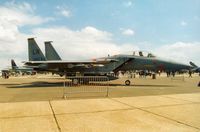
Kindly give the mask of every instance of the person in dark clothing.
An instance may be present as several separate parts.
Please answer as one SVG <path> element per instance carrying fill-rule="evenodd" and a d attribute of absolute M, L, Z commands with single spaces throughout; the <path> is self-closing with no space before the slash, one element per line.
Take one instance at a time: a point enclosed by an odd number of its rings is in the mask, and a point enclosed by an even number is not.
<path fill-rule="evenodd" d="M 192 72 L 193 71 L 189 70 L 189 77 L 192 77 Z"/>

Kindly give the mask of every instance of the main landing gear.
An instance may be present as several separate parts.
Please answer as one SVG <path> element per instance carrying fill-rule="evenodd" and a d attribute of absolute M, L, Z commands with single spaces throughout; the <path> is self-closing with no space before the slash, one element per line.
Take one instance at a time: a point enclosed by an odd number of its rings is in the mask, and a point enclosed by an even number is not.
<path fill-rule="evenodd" d="M 89 84 L 89 80 L 90 82 L 89 78 L 75 78 L 73 79 L 72 80 L 72 84 L 76 85 L 80 84 L 84 85 L 82 84 Z"/>
<path fill-rule="evenodd" d="M 131 83 L 130 80 L 126 80 L 125 83 L 126 86 L 130 86 Z"/>
<path fill-rule="evenodd" d="M 78 85 L 80 82 L 80 80 L 79 80 L 75 78 L 76 79 L 72 79 L 72 83 L 75 85 Z"/>

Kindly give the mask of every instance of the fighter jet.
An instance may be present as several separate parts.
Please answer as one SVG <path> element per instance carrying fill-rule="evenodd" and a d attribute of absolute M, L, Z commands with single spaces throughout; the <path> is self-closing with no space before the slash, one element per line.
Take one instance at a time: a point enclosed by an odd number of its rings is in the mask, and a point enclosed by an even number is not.
<path fill-rule="evenodd" d="M 23 75 L 26 74 L 30 75 L 35 73 L 33 69 L 33 68 L 20 67 L 16 65 L 15 61 L 12 59 L 11 62 L 11 67 L 12 67 L 11 71 L 17 73 L 15 74 L 19 74 L 22 73 Z"/>
<path fill-rule="evenodd" d="M 176 71 L 184 69 L 189 69 L 192 67 L 189 65 L 187 65 L 179 63 L 163 60 L 156 57 L 151 54 L 147 55 L 149 56 L 144 56 L 141 51 L 139 56 L 137 56 L 133 54 L 131 55 L 122 54 L 105 57 L 94 59 L 96 60 L 78 61 L 68 61 L 60 60 L 60 56 L 59 58 L 58 56 L 59 60 L 47 60 L 46 56 L 45 58 L 42 52 L 33 38 L 29 38 L 28 40 L 29 56 L 29 61 L 25 62 L 25 65 L 31 67 L 42 70 L 51 71 L 55 71 L 64 73 L 67 76 L 76 76 L 76 73 L 79 73 L 79 76 L 106 76 L 111 80 L 117 79 L 118 77 L 116 76 L 117 72 L 122 71 L 142 70 L 161 71 Z M 130 85 L 130 81 L 126 80 L 125 84 Z M 50 49 L 50 51 L 55 51 L 55 48 L 54 50 Z"/>

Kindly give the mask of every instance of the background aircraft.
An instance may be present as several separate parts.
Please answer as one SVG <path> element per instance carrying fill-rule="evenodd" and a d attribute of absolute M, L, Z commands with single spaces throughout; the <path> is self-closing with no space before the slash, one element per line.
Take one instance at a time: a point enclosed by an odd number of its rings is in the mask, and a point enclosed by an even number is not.
<path fill-rule="evenodd" d="M 31 75 L 36 74 L 36 71 L 33 70 L 33 68 L 21 67 L 17 66 L 14 60 L 12 58 L 11 63 L 11 67 L 6 68 L 2 70 L 1 71 L 1 76 L 6 79 L 8 79 L 10 75 L 16 76 L 20 74 L 25 75 L 23 74 Z"/>
<path fill-rule="evenodd" d="M 21 67 L 17 66 L 14 60 L 12 58 L 11 63 L 12 70 L 10 71 L 20 74 L 20 72 L 23 76 L 25 74 L 30 75 L 35 74 L 35 70 L 34 72 L 33 68 Z"/>
<path fill-rule="evenodd" d="M 31 67 L 42 70 L 47 71 L 59 72 L 63 73 L 67 76 L 107 76 L 110 80 L 117 79 L 116 75 L 120 71 L 144 70 L 159 71 L 168 71 L 173 72 L 178 71 L 184 69 L 188 69 L 193 68 L 189 65 L 187 65 L 179 63 L 163 60 L 151 55 L 145 56 L 144 57 L 141 51 L 140 56 L 132 55 L 128 55 L 122 54 L 111 56 L 106 57 L 98 58 L 94 60 L 82 61 L 66 61 L 60 60 L 62 58 L 58 57 L 59 60 L 52 60 L 52 57 L 53 58 L 58 55 L 55 50 L 52 46 L 46 47 L 46 55 L 49 56 L 51 60 L 47 60 L 33 38 L 29 38 L 28 43 L 29 61 L 25 62 L 25 65 Z M 47 55 L 47 54 L 51 54 L 52 51 L 52 55 Z M 130 80 L 129 82 L 126 84 L 130 84 Z M 48 48 L 49 50 L 50 52 L 48 53 Z"/>

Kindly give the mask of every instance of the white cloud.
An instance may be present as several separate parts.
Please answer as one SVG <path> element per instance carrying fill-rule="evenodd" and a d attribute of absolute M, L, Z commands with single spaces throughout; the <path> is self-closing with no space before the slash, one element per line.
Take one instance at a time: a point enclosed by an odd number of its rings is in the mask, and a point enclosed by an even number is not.
<path fill-rule="evenodd" d="M 0 63 L 1 61 L 0 69 L 10 65 L 10 59 L 14 58 L 18 64 L 23 60 L 27 60 L 28 57 L 27 40 L 28 37 L 37 37 L 36 40 L 41 48 L 44 49 L 44 41 L 50 40 L 54 41 L 53 45 L 63 59 L 68 60 L 73 60 L 90 59 L 94 58 L 99 57 L 121 53 L 128 51 L 139 50 L 145 48 L 140 44 L 136 45 L 131 43 L 118 44 L 113 41 L 113 35 L 109 32 L 100 30 L 94 27 L 88 26 L 83 28 L 79 30 L 72 30 L 66 27 L 59 27 L 38 28 L 34 29 L 31 35 L 21 33 L 18 28 L 25 25 L 40 24 L 46 22 L 39 16 L 34 15 L 31 10 L 30 12 L 30 7 L 26 5 L 25 7 L 21 6 L 17 9 L 18 5 L 14 8 L 5 6 L 0 6 Z M 183 62 L 193 61 L 199 65 L 200 65 L 199 59 L 200 57 L 200 42 L 193 42 L 188 43 L 182 42 L 177 42 L 177 43 L 165 45 L 151 50 L 159 56 L 164 57 Z M 121 31 L 126 31 L 125 35 L 134 35 L 134 31 L 130 29 L 121 29 Z M 148 42 L 144 43 L 149 47 Z M 39 19 L 40 20 L 35 20 L 35 17 Z"/>
<path fill-rule="evenodd" d="M 41 48 L 42 48 L 44 52 L 44 41 L 48 40 L 52 40 L 55 48 L 64 60 L 74 60 L 91 59 L 104 56 L 117 54 L 122 53 L 127 53 L 126 51 L 140 50 L 145 48 L 143 45 L 148 45 L 148 41 L 143 44 L 140 44 L 140 47 L 137 45 L 129 43 L 122 44 L 120 45 L 114 42 L 113 41 L 112 34 L 106 31 L 103 31 L 91 26 L 87 26 L 79 30 L 72 30 L 66 27 L 37 28 L 35 30 L 34 28 L 32 36 L 30 37 L 37 36 L 36 40 Z M 188 63 L 189 61 L 193 61 L 199 65 L 200 65 L 199 59 L 200 57 L 199 52 L 200 54 L 200 42 L 187 43 L 183 42 L 177 42 L 175 43 L 166 45 L 151 49 L 151 52 L 155 53 L 158 57 L 162 57 L 167 58 L 181 62 Z M 18 31 L 16 39 L 10 42 L 5 42 L 6 46 L 0 47 L 0 52 L 4 54 L 0 54 L 0 61 L 5 63 L 3 65 L 4 67 L 11 63 L 9 59 L 16 58 L 18 63 L 22 60 L 27 60 L 27 51 L 28 53 L 27 44 L 27 38 L 31 36 L 29 35 L 22 34 Z"/>
<path fill-rule="evenodd" d="M 30 4 L 25 2 L 20 4 L 17 4 L 13 2 L 9 3 L 4 4 L 6 5 L 0 6 L 0 21 L 5 21 L 11 23 L 13 23 L 18 26 L 27 25 L 35 25 L 47 22 L 48 21 L 53 19 L 51 18 L 49 18 L 38 16 L 34 14 L 34 9 Z"/>
<path fill-rule="evenodd" d="M 0 8 L 0 60 L 1 64 L 0 67 L 2 68 L 7 65 L 10 64 L 10 59 L 15 58 L 19 60 L 26 59 L 27 57 L 27 39 L 28 35 L 24 34 L 19 31 L 19 27 L 27 25 L 36 25 L 41 24 L 50 20 L 50 18 L 43 18 L 34 14 L 34 9 L 30 4 L 26 3 L 17 4 L 13 2 L 9 3 L 4 4 L 6 5 L 1 5 Z"/>
<path fill-rule="evenodd" d="M 40 24 L 46 21 L 45 18 L 43 18 L 39 16 L 37 16 L 30 12 L 33 10 L 29 4 L 27 3 L 23 3 L 20 5 L 16 4 L 12 2 L 13 3 L 7 3 L 3 6 L 0 6 L 0 44 L 1 48 L 4 49 L 11 43 L 17 40 L 22 34 L 18 31 L 19 26 L 28 25 L 33 25 Z"/>
<path fill-rule="evenodd" d="M 32 32 L 37 36 L 40 36 L 40 40 L 38 37 L 38 42 L 43 43 L 43 41 L 46 40 L 50 40 L 54 41 L 54 45 L 61 55 L 63 59 L 68 60 L 92 59 L 93 58 L 106 56 L 109 54 L 111 55 L 120 53 L 131 49 L 134 50 L 138 50 L 138 47 L 133 45 L 134 44 L 125 44 L 119 45 L 113 42 L 112 39 L 112 34 L 108 32 L 99 30 L 93 27 L 89 26 L 88 26 L 84 28 L 83 29 L 74 31 L 64 27 L 44 28 L 36 29 Z"/>
<path fill-rule="evenodd" d="M 194 16 L 194 20 L 199 21 L 200 19 L 200 17 L 198 16 Z"/>
<path fill-rule="evenodd" d="M 185 21 L 181 21 L 180 25 L 183 26 L 187 26 L 187 22 Z"/>
<path fill-rule="evenodd" d="M 63 16 L 68 18 L 69 17 L 72 15 L 71 12 L 67 7 L 63 6 L 56 6 L 57 12 L 59 14 Z"/>
<path fill-rule="evenodd" d="M 134 30 L 130 29 L 122 29 L 121 28 L 122 32 L 123 35 L 132 36 L 135 34 Z"/>
<path fill-rule="evenodd" d="M 13 31 L 10 33 L 15 33 L 13 40 L 9 40 L 6 36 L 6 40 L 0 40 L 1 44 L 0 45 L 0 62 L 4 62 L 1 66 L 0 64 L 0 69 L 9 65 L 10 65 L 10 59 L 15 58 L 18 63 L 23 60 L 27 60 L 28 57 L 27 40 L 28 37 L 37 37 L 36 40 L 41 49 L 44 51 L 44 41 L 51 40 L 54 42 L 53 44 L 56 49 L 62 58 L 66 60 L 74 60 L 91 59 L 99 57 L 107 56 L 108 54 L 112 55 L 116 54 L 123 53 L 126 51 L 134 50 L 138 50 L 140 49 L 136 46 L 132 44 L 123 44 L 119 45 L 119 44 L 113 42 L 112 35 L 112 34 L 106 31 L 102 31 L 94 27 L 88 26 L 78 30 L 72 30 L 66 27 L 60 27 L 42 28 L 38 28 L 34 29 L 32 35 L 23 34 L 18 31 L 14 32 Z M 5 35 L 9 36 L 9 33 Z"/>
<path fill-rule="evenodd" d="M 122 4 L 126 7 L 129 7 L 133 5 L 132 1 L 127 1 Z"/>
<path fill-rule="evenodd" d="M 200 67 L 200 59 L 199 61 L 200 55 L 200 42 L 176 42 L 176 43 L 164 45 L 160 47 L 156 48 L 158 49 L 153 50 L 158 56 L 166 58 L 173 60 L 174 60 L 188 64 L 189 64 L 189 61 L 194 61 L 194 63 L 197 63 Z"/>
<path fill-rule="evenodd" d="M 26 2 L 18 3 L 17 3 L 14 1 L 10 1 L 8 2 L 7 2 L 3 5 L 6 7 L 13 10 L 20 10 L 25 12 L 29 12 L 33 13 L 35 9 L 35 7 Z"/>

